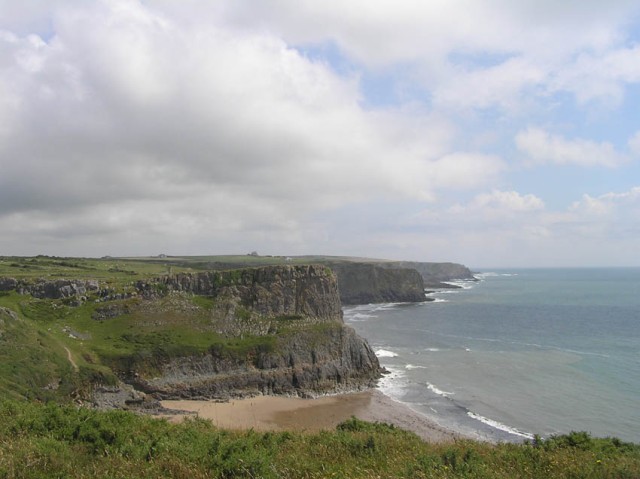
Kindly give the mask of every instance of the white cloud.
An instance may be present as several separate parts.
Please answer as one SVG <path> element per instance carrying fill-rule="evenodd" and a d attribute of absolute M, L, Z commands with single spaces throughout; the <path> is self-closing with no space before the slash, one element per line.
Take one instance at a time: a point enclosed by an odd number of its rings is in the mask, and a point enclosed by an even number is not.
<path fill-rule="evenodd" d="M 612 192 L 593 197 L 585 193 L 581 200 L 572 203 L 570 210 L 583 216 L 591 216 L 598 217 L 609 216 L 610 219 L 615 213 L 622 213 L 626 215 L 632 215 L 635 213 L 640 213 L 640 187 L 634 187 L 628 191 L 620 193 Z"/>
<path fill-rule="evenodd" d="M 272 29 L 292 44 L 306 45 L 333 43 L 350 58 L 374 70 L 382 70 L 400 66 L 414 73 L 415 77 L 440 105 L 461 108 L 488 108 L 496 106 L 510 110 L 521 107 L 521 102 L 544 101 L 551 92 L 572 92 L 581 103 L 589 99 L 623 95 L 625 84 L 638 82 L 637 65 L 637 48 L 626 48 L 625 43 L 629 19 L 638 15 L 640 8 L 633 0 L 621 0 L 604 3 L 594 0 L 583 2 L 520 1 L 494 0 L 487 2 L 467 0 L 428 1 L 406 0 L 372 3 L 366 0 L 316 2 L 312 1 L 264 1 L 257 4 L 246 1 L 234 1 L 226 11 L 227 18 L 239 25 Z"/>
<path fill-rule="evenodd" d="M 628 99 L 627 85 L 638 83 L 638 48 L 628 38 L 639 4 L 631 0 L 569 2 L 488 0 L 353 2 L 276 1 L 68 0 L 0 0 L 0 239 L 3 253 L 95 254 L 202 253 L 259 249 L 290 253 L 323 251 L 473 262 L 473 258 L 543 257 L 542 249 L 573 254 L 569 244 L 590 231 L 603 241 L 637 223 L 637 203 L 631 192 L 584 197 L 567 211 L 549 211 L 549 199 L 504 188 L 505 184 L 522 191 L 545 191 L 504 158 L 511 157 L 514 130 L 517 146 L 531 164 L 620 167 L 616 175 L 634 167 L 627 159 L 640 153 L 640 132 L 623 145 L 581 138 L 569 139 L 545 129 L 522 127 L 523 117 L 532 124 L 561 125 L 571 121 L 579 137 L 581 125 L 571 117 L 576 97 L 580 113 L 595 100 L 614 107 Z M 383 109 L 367 93 L 388 95 Z M 411 216 L 428 205 L 430 209 L 420 217 Z"/>
<path fill-rule="evenodd" d="M 444 156 L 429 165 L 430 172 L 426 180 L 435 184 L 433 185 L 446 184 L 449 188 L 458 189 L 468 189 L 481 187 L 492 181 L 494 181 L 505 168 L 505 164 L 499 156 L 467 152 L 456 152 Z"/>
<path fill-rule="evenodd" d="M 16 217 L 35 234 L 52 238 L 127 237 L 134 224 L 140 235 L 205 238 L 271 231 L 284 242 L 300 236 L 291 232 L 305 230 L 305 219 L 314 212 L 330 210 L 351 202 L 374 201 L 380 198 L 432 200 L 442 188 L 474 188 L 493 180 L 504 168 L 498 155 L 455 152 L 453 127 L 447 121 L 418 109 L 364 110 L 360 105 L 357 78 L 338 76 L 326 63 L 309 59 L 267 31 L 237 30 L 211 14 L 205 22 L 193 17 L 173 19 L 150 4 L 115 0 L 62 7 L 55 12 L 55 35 L 48 39 L 7 34 L 0 37 L 0 88 L 6 108 L 0 114 L 0 223 L 4 244 L 17 243 Z M 179 234 L 171 233 L 179 225 Z"/>
<path fill-rule="evenodd" d="M 583 104 L 596 100 L 604 103 L 612 107 L 618 106 L 624 98 L 626 85 L 640 83 L 640 46 L 634 46 L 629 48 L 623 47 L 608 50 L 604 52 L 582 52 L 574 62 L 567 64 L 564 68 L 556 70 L 549 82 L 549 89 L 553 91 L 566 91 L 574 93 L 579 103 Z"/>
<path fill-rule="evenodd" d="M 587 167 L 595 166 L 616 167 L 627 162 L 628 158 L 626 155 L 619 153 L 611 143 L 605 142 L 599 143 L 594 141 L 581 139 L 568 140 L 560 135 L 551 134 L 539 128 L 531 127 L 516 134 L 515 143 L 519 150 L 528 156 L 531 162 L 542 164 L 546 163 Z"/>
<path fill-rule="evenodd" d="M 506 60 L 498 65 L 482 68 L 477 68 L 470 71 L 452 72 L 451 81 L 442 84 L 434 89 L 434 101 L 438 106 L 461 108 L 489 108 L 497 105 L 506 110 L 514 110 L 520 107 L 524 100 L 523 95 L 527 89 L 534 88 L 545 80 L 547 73 L 544 69 L 521 57 L 515 57 Z"/>
<path fill-rule="evenodd" d="M 495 190 L 490 193 L 478 195 L 472 202 L 473 209 L 490 208 L 495 208 L 512 212 L 517 212 L 536 211 L 544 208 L 544 202 L 539 198 L 531 194 L 522 195 L 514 191 L 503 191 Z"/>

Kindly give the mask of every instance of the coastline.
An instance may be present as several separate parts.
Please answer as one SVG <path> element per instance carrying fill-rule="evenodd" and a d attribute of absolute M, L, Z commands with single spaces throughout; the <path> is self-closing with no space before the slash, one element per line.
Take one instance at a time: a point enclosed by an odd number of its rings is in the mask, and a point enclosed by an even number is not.
<path fill-rule="evenodd" d="M 244 430 L 251 429 L 259 431 L 293 431 L 314 433 L 324 430 L 334 430 L 338 424 L 354 416 L 365 421 L 387 423 L 416 434 L 427 442 L 452 442 L 465 437 L 455 432 L 445 429 L 407 406 L 387 396 L 376 388 L 362 392 L 356 392 L 310 399 L 276 396 L 258 396 L 251 398 L 231 400 L 227 402 L 184 400 L 168 400 L 160 402 L 164 408 L 189 412 L 182 414 L 163 415 L 173 421 L 180 421 L 187 417 L 198 417 L 210 420 L 217 426 L 225 429 Z"/>

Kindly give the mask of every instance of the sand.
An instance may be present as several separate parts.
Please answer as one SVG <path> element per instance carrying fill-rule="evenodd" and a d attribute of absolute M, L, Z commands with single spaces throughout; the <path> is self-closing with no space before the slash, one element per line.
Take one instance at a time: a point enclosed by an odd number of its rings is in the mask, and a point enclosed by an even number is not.
<path fill-rule="evenodd" d="M 162 401 L 162 405 L 169 409 L 187 411 L 192 414 L 171 416 L 171 420 L 178 421 L 191 415 L 211 420 L 217 427 L 239 430 L 253 429 L 259 431 L 278 431 L 287 430 L 294 431 L 317 432 L 323 430 L 333 430 L 341 422 L 353 416 L 367 421 L 388 423 L 415 433 L 425 440 L 432 442 L 449 442 L 462 437 L 441 427 L 403 404 L 392 399 L 376 390 L 309 399 L 273 396 L 260 396 L 223 402 L 186 400 Z"/>

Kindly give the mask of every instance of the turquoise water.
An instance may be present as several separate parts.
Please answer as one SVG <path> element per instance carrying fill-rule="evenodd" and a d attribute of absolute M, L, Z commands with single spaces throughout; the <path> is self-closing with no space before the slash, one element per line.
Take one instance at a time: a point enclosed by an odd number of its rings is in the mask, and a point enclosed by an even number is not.
<path fill-rule="evenodd" d="M 345 308 L 345 321 L 367 338 L 390 373 L 381 381 L 380 388 L 387 394 L 403 402 L 442 425 L 479 438 L 503 441 L 517 441 L 536 434 L 545 436 L 579 430 L 598 436 L 613 436 L 640 443 L 640 268 L 623 269 L 565 269 L 495 270 L 477 275 L 478 281 L 457 283 L 462 289 L 445 290 L 430 294 L 437 301 L 420 304 L 369 305 Z"/>

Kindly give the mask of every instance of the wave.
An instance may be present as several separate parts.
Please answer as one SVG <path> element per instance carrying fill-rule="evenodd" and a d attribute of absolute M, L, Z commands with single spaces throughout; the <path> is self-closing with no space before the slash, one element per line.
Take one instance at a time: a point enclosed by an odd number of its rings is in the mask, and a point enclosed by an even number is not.
<path fill-rule="evenodd" d="M 471 280 L 453 280 L 449 281 L 443 281 L 444 284 L 448 284 L 464 290 L 467 290 L 473 288 L 477 283 L 477 281 Z"/>
<path fill-rule="evenodd" d="M 405 304 L 414 304 L 412 303 L 374 303 L 370 304 L 362 305 L 342 307 L 344 318 L 351 321 L 363 321 L 378 317 L 376 313 L 390 310 Z"/>
<path fill-rule="evenodd" d="M 379 349 L 375 351 L 375 355 L 379 358 L 387 358 L 396 357 L 399 355 L 398 354 L 392 351 L 387 350 L 383 349 Z"/>
<path fill-rule="evenodd" d="M 442 350 L 438 348 L 437 348 L 425 348 L 425 351 L 432 352 L 438 352 Z"/>
<path fill-rule="evenodd" d="M 468 411 L 467 414 L 470 417 L 494 428 L 507 433 L 521 437 L 529 439 L 533 439 L 535 437 L 529 433 L 523 432 L 515 428 L 508 426 L 496 421 L 485 417 L 475 413 Z"/>
<path fill-rule="evenodd" d="M 377 389 L 387 396 L 397 400 L 404 395 L 404 391 L 407 385 L 403 379 L 407 376 L 404 370 L 387 366 L 386 368 L 388 372 L 378 382 Z"/>
<path fill-rule="evenodd" d="M 425 366 L 408 364 L 405 367 L 405 369 L 409 370 L 420 369 L 429 369 Z"/>
<path fill-rule="evenodd" d="M 428 389 L 434 393 L 440 396 L 444 397 L 448 397 L 454 394 L 453 392 L 448 392 L 441 390 L 432 384 L 428 382 L 426 384 Z"/>
<path fill-rule="evenodd" d="M 475 273 L 474 276 L 477 280 L 481 281 L 485 279 L 485 278 L 494 277 L 513 277 L 518 276 L 518 273 L 506 273 L 488 272 L 484 272 L 482 273 Z"/>
<path fill-rule="evenodd" d="M 352 314 L 348 314 L 348 316 L 345 312 L 345 319 L 351 321 L 366 321 L 373 318 L 377 318 L 376 317 L 375 315 L 359 313 Z"/>

